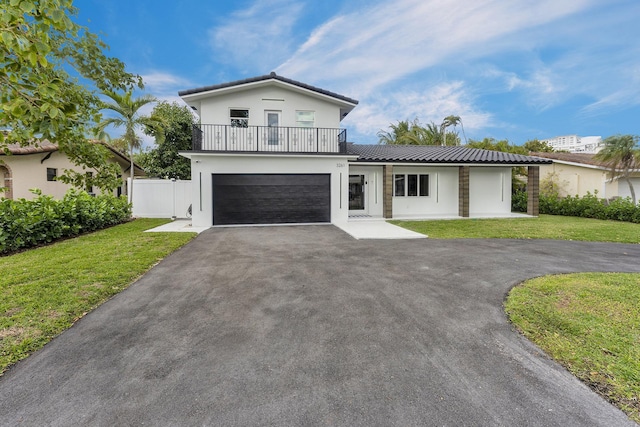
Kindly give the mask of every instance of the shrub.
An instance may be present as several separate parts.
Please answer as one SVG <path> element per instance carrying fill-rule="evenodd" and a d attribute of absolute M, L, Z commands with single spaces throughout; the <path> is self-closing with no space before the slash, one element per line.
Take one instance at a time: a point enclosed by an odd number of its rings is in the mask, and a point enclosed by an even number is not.
<path fill-rule="evenodd" d="M 512 211 L 517 212 L 527 212 L 528 195 L 525 189 L 520 191 L 515 191 L 512 195 Z"/>
<path fill-rule="evenodd" d="M 539 199 L 539 209 L 541 214 L 569 216 L 640 223 L 640 206 L 634 205 L 630 198 L 615 198 L 611 200 L 597 198 L 597 194 L 587 193 L 584 197 L 573 196 L 561 197 L 557 194 L 540 194 Z M 512 198 L 512 206 L 514 211 L 526 212 L 527 192 L 515 192 Z"/>
<path fill-rule="evenodd" d="M 124 197 L 117 197 L 110 195 L 99 195 L 94 197 L 84 192 L 73 189 L 66 194 L 62 200 L 57 200 L 50 196 L 44 195 L 38 190 L 32 190 L 36 196 L 33 200 L 20 199 L 16 200 L 0 199 L 0 254 L 31 247 L 45 243 L 118 224 L 129 219 L 131 215 L 131 207 Z"/>

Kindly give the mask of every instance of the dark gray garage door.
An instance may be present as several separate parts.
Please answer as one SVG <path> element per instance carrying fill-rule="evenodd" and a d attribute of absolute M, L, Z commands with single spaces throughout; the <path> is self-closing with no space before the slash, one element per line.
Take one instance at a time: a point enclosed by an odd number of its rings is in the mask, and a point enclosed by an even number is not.
<path fill-rule="evenodd" d="M 213 200 L 213 225 L 242 224 L 314 223 L 321 222 L 330 222 L 331 218 L 330 193 L 330 174 L 212 174 Z"/>

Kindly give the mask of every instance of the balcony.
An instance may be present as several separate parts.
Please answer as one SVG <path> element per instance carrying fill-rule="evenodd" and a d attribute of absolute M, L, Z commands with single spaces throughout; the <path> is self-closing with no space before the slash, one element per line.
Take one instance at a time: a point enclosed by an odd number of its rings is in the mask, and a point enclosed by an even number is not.
<path fill-rule="evenodd" d="M 327 153 L 346 154 L 346 129 L 334 128 L 277 127 L 271 126 L 256 126 L 238 127 L 227 125 L 200 124 L 193 127 L 192 142 L 192 150 L 197 151 L 224 152 L 307 153 Z"/>

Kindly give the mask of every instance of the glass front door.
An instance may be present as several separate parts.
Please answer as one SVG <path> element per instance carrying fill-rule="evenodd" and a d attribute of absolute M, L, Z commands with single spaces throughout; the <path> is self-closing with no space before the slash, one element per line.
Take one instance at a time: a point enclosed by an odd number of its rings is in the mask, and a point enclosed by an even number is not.
<path fill-rule="evenodd" d="M 279 135 L 280 117 L 281 111 L 265 111 L 265 120 L 268 128 L 268 132 L 267 141 L 268 145 L 279 145 Z"/>
<path fill-rule="evenodd" d="M 349 210 L 365 210 L 365 175 L 349 175 Z"/>

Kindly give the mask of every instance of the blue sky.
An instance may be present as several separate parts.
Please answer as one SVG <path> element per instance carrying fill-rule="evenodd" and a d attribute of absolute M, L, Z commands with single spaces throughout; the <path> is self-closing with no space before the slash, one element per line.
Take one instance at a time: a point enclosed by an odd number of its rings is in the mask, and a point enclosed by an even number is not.
<path fill-rule="evenodd" d="M 178 100 L 177 91 L 262 75 L 272 72 L 360 100 L 360 104 L 343 122 L 353 143 L 377 143 L 377 132 L 398 121 L 417 118 L 422 124 L 432 121 L 439 124 L 448 114 L 461 116 L 467 138 L 507 139 L 514 144 L 566 134 L 610 136 L 619 133 L 640 134 L 640 2 L 636 0 L 340 0 L 240 0 L 232 1 L 157 0 L 76 0 L 79 22 L 101 36 L 111 49 L 109 53 L 127 64 L 128 71 L 144 76 L 145 92 L 161 99 Z"/>

